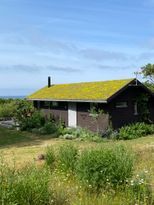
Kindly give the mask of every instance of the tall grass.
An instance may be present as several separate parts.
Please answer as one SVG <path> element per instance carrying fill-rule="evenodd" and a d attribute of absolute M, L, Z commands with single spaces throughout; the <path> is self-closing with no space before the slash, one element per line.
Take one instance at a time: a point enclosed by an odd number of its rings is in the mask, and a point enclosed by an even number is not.
<path fill-rule="evenodd" d="M 54 166 L 55 160 L 56 162 L 54 150 L 52 146 L 48 146 L 46 149 L 45 156 L 45 164 L 51 168 L 55 167 Z"/>
<path fill-rule="evenodd" d="M 100 149 L 87 150 L 82 153 L 80 158 L 79 159 L 77 169 L 77 174 L 79 178 L 83 184 L 89 187 L 95 188 L 97 189 L 109 186 L 117 186 L 121 184 L 124 184 L 126 180 L 127 180 L 132 176 L 133 172 L 133 164 L 134 162 L 132 153 L 125 148 L 127 147 L 121 146 L 115 146 L 117 147 L 102 149 L 104 150 Z"/>
<path fill-rule="evenodd" d="M 36 205 L 47 205 L 52 204 L 53 196 L 52 190 L 49 187 L 50 174 L 47 169 L 43 169 L 43 168 L 40 169 L 35 166 L 29 165 L 31 166 L 26 166 L 24 169 L 18 170 L 13 169 L 3 164 L 1 164 L 0 169 L 0 204 L 5 205 Z"/>
<path fill-rule="evenodd" d="M 66 144 L 61 146 L 60 146 L 58 155 L 59 161 L 59 168 L 64 171 L 73 171 L 75 170 L 76 162 L 77 162 L 78 150 L 77 148 L 70 144 Z"/>
<path fill-rule="evenodd" d="M 29 164 L 23 168 L 17 169 L 15 166 L 11 168 L 1 160 L 0 163 L 0 204 L 5 205 L 73 205 L 103 205 L 118 205 L 123 204 L 128 205 L 132 204 L 147 205 L 153 205 L 152 190 L 150 182 L 150 178 L 147 178 L 148 174 L 146 172 L 139 174 L 134 174 L 134 154 L 127 147 L 121 146 L 116 146 L 102 149 L 98 148 L 91 148 L 90 150 L 82 151 L 79 156 L 79 150 L 75 147 L 69 144 L 64 145 L 60 147 L 60 149 L 56 150 L 51 147 L 46 148 L 45 162 L 48 166 L 33 164 Z M 48 167 L 52 167 L 52 170 Z"/>
<path fill-rule="evenodd" d="M 51 172 L 46 166 L 40 167 L 37 166 L 33 164 L 28 165 L 25 167 L 21 169 L 11 168 L 6 164 L 2 161 L 1 160 L 0 167 L 0 204 L 3 205 L 59 205 L 68 204 L 65 196 L 62 197 L 60 192 L 55 190 L 54 191 L 54 187 L 52 187 L 52 177 Z"/>

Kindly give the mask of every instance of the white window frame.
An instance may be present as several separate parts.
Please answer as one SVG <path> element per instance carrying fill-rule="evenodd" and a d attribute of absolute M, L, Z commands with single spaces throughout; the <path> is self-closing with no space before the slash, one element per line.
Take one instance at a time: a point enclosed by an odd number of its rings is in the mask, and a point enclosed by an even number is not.
<path fill-rule="evenodd" d="M 54 107 L 58 107 L 59 105 L 60 104 L 56 101 L 53 101 L 51 106 Z"/>
<path fill-rule="evenodd" d="M 128 105 L 127 101 L 122 101 L 120 102 L 116 102 L 116 108 L 127 108 L 128 106 Z"/>
<path fill-rule="evenodd" d="M 134 115 L 138 115 L 138 103 L 136 102 L 134 102 Z"/>

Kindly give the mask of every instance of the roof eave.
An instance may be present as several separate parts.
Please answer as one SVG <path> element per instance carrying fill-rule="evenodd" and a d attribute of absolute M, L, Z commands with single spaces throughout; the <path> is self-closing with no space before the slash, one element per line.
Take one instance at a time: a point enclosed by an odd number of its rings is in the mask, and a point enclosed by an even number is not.
<path fill-rule="evenodd" d="M 106 103 L 109 101 L 105 100 L 100 100 L 102 99 L 98 100 L 94 100 L 90 99 L 92 100 L 88 100 L 80 99 L 81 100 L 75 99 L 47 99 L 49 98 L 45 99 L 33 98 L 27 98 L 27 100 L 32 101 L 55 101 L 59 102 L 57 101 L 62 102 L 84 102 L 99 103 Z"/>

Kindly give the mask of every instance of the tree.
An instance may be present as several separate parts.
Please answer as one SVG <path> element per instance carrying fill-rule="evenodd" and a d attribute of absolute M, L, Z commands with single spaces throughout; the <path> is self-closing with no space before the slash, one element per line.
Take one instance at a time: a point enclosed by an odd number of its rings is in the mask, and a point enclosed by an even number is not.
<path fill-rule="evenodd" d="M 141 72 L 143 75 L 143 76 L 146 80 L 145 85 L 154 91 L 154 64 L 149 64 L 151 63 L 148 64 L 141 68 Z"/>

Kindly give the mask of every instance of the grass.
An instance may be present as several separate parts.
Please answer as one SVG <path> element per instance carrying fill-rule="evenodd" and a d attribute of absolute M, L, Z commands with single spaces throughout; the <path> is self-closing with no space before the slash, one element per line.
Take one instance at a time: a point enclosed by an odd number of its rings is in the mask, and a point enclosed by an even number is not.
<path fill-rule="evenodd" d="M 133 150 L 136 154 L 136 161 L 135 168 L 134 172 L 137 174 L 144 170 L 148 170 L 151 177 L 150 185 L 151 183 L 154 191 L 154 136 L 149 136 L 128 141 L 113 141 L 105 140 L 101 143 L 70 140 L 71 141 L 60 139 L 53 139 L 51 135 L 44 136 L 32 134 L 25 132 L 20 132 L 18 131 L 5 129 L 0 127 L 0 152 L 8 163 L 13 165 L 15 160 L 17 167 L 23 167 L 27 164 L 35 161 L 34 159 L 40 154 L 45 153 L 46 147 L 52 145 L 55 150 L 58 150 L 60 146 L 69 143 L 73 145 L 78 147 L 80 150 L 89 149 L 93 147 L 103 148 L 108 147 L 112 147 L 116 144 L 120 144 L 124 145 Z M 67 195 L 71 202 L 70 204 L 77 205 L 104 204 L 104 205 L 111 204 L 123 204 L 127 197 L 127 196 L 120 193 L 114 196 L 114 201 L 110 194 L 102 193 L 99 195 L 92 194 L 87 194 L 76 180 L 76 179 L 71 176 L 67 175 L 67 177 L 61 173 L 53 172 L 53 180 L 54 186 L 56 191 L 62 195 Z M 128 202 L 125 201 L 125 204 L 130 204 L 128 200 Z M 41 161 L 36 163 L 41 164 Z M 63 198 L 63 196 L 60 197 Z"/>

